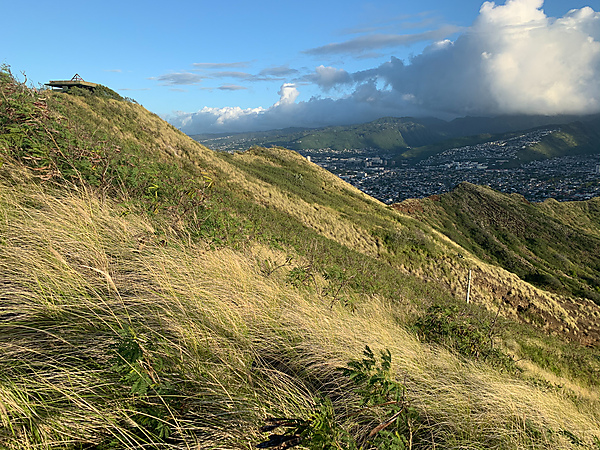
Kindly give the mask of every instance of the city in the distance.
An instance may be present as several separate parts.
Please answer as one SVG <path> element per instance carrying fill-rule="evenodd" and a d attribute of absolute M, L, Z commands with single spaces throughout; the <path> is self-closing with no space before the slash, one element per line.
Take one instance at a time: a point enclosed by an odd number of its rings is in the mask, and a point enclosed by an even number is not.
<path fill-rule="evenodd" d="M 420 198 L 446 193 L 463 181 L 489 186 L 501 192 L 522 194 L 528 201 L 542 201 L 550 197 L 560 201 L 584 200 L 600 195 L 600 115 L 575 117 L 527 117 L 463 118 L 448 122 L 436 119 L 386 118 L 365 124 L 314 129 L 290 129 L 250 133 L 193 135 L 195 139 L 212 149 L 223 151 L 242 151 L 252 146 L 280 146 L 294 150 L 368 194 L 388 204 L 395 203 L 411 198 Z"/>

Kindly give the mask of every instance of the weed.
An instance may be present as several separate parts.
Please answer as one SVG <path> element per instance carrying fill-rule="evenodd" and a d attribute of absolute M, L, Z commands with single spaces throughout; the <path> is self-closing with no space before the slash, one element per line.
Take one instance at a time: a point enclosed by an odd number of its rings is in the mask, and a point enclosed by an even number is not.
<path fill-rule="evenodd" d="M 137 334 L 132 327 L 119 330 L 119 338 L 112 347 L 115 353 L 112 369 L 120 376 L 120 382 L 129 388 L 130 396 L 129 419 L 138 425 L 139 429 L 135 433 L 143 440 L 155 440 L 164 441 L 169 439 L 176 421 L 176 412 L 180 410 L 183 403 L 183 397 L 167 379 L 166 369 L 171 366 L 170 362 L 156 352 L 156 342 Z"/>
<path fill-rule="evenodd" d="M 270 432 L 279 428 L 283 429 L 283 433 L 270 435 L 268 440 L 257 445 L 258 448 L 272 448 L 283 449 L 300 445 L 313 450 L 373 448 L 400 450 L 411 449 L 422 431 L 422 419 L 417 410 L 410 405 L 406 398 L 406 387 L 394 379 L 391 368 L 391 355 L 389 350 L 382 351 L 378 361 L 371 349 L 367 345 L 363 353 L 363 359 L 350 361 L 347 366 L 338 370 L 354 384 L 354 392 L 360 400 L 357 410 L 341 414 L 336 412 L 330 399 L 320 399 L 307 419 L 268 418 L 266 425 L 261 428 L 261 432 Z M 366 420 L 372 410 L 378 410 L 384 418 L 378 425 L 371 427 L 366 435 L 355 437 L 351 432 L 352 424 Z"/>
<path fill-rule="evenodd" d="M 267 258 L 263 260 L 259 260 L 258 262 L 260 270 L 263 275 L 268 277 L 276 271 L 282 268 L 290 265 L 293 259 L 292 255 L 287 257 L 274 260 L 270 258 Z"/>
<path fill-rule="evenodd" d="M 513 359 L 494 346 L 494 337 L 493 333 L 497 318 L 490 320 L 485 317 L 478 318 L 465 307 L 461 310 L 457 305 L 449 305 L 433 304 L 415 321 L 414 328 L 420 337 L 426 341 L 441 344 L 464 356 L 478 360 L 482 359 L 493 365 L 513 373 L 518 371 Z"/>

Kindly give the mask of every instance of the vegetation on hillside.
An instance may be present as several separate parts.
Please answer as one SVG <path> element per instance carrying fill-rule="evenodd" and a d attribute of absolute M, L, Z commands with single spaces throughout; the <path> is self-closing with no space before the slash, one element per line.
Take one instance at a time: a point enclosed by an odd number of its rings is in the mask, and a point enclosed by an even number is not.
<path fill-rule="evenodd" d="M 583 122 L 579 121 L 560 126 L 560 131 L 544 136 L 540 142 L 521 151 L 518 158 L 522 161 L 526 161 L 567 155 L 586 154 L 598 154 L 600 138 L 600 116 L 596 115 L 592 120 L 588 120 Z"/>
<path fill-rule="evenodd" d="M 510 274 L 475 257 L 423 223 L 396 212 L 287 150 L 258 148 L 232 155 L 212 153 L 134 103 L 95 95 L 73 95 L 28 89 L 4 67 L 0 73 L 0 386 L 0 449 L 274 448 L 347 449 L 519 448 L 571 449 L 600 447 L 599 347 L 586 347 L 521 323 L 492 291 L 502 284 L 572 326 L 577 324 L 577 302 L 535 289 Z M 464 304 L 464 273 L 472 266 L 492 284 L 473 286 L 473 304 Z M 594 226 L 596 212 L 588 212 L 580 227 Z M 552 209 L 557 218 L 579 212 L 557 208 Z"/>
<path fill-rule="evenodd" d="M 368 123 L 345 126 L 333 126 L 314 129 L 292 128 L 262 132 L 252 132 L 222 135 L 215 134 L 195 135 L 191 137 L 210 146 L 212 142 L 217 142 L 220 148 L 227 148 L 226 142 L 233 148 L 243 144 L 268 147 L 280 146 L 295 150 L 329 149 L 335 152 L 360 151 L 393 158 L 397 162 L 416 162 L 449 149 L 512 138 L 541 128 L 559 130 L 542 138 L 541 142 L 521 150 L 517 159 L 518 165 L 536 160 L 569 155 L 591 154 L 598 151 L 600 115 L 585 116 L 502 116 L 493 118 L 475 117 L 458 118 L 448 122 L 435 118 L 385 117 Z"/>
<path fill-rule="evenodd" d="M 600 221 L 600 197 L 588 201 L 562 203 L 556 209 L 563 214 L 553 213 L 557 202 L 551 199 L 541 204 L 533 204 L 516 194 L 512 196 L 498 193 L 489 188 L 463 183 L 449 193 L 421 201 L 422 212 L 414 214 L 438 229 L 450 238 L 482 259 L 491 261 L 511 271 L 524 280 L 548 290 L 591 299 L 600 305 Z M 570 215 L 565 215 L 570 210 L 574 212 Z"/>

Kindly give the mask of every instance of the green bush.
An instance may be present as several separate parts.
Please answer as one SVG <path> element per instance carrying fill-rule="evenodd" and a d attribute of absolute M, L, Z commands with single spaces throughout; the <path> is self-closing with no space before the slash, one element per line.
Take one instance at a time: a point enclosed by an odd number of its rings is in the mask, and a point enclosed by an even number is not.
<path fill-rule="evenodd" d="M 514 373 L 517 369 L 513 359 L 494 346 L 494 328 L 496 324 L 496 318 L 493 322 L 486 317 L 477 317 L 465 307 L 462 311 L 457 305 L 447 305 L 433 304 L 415 321 L 414 328 L 418 335 L 425 341 L 442 345 L 455 352 L 466 357 L 478 360 L 484 360 L 493 365 Z"/>
<path fill-rule="evenodd" d="M 258 444 L 257 448 L 272 448 L 283 449 L 300 445 L 311 450 L 348 449 L 348 450 L 373 448 L 391 450 L 405 450 L 417 446 L 424 429 L 424 422 L 418 411 L 412 407 L 406 397 L 406 390 L 404 384 L 396 380 L 391 368 L 391 354 L 388 350 L 382 351 L 378 360 L 370 348 L 366 345 L 362 360 L 354 360 L 338 370 L 354 385 L 354 392 L 359 400 L 358 405 L 347 405 L 343 412 L 336 411 L 330 398 L 319 399 L 313 410 L 307 418 L 268 418 L 266 425 L 261 428 L 261 432 L 271 432 L 278 429 L 283 429 L 277 434 L 271 434 L 267 440 Z M 366 427 L 370 431 L 365 435 L 355 435 L 352 430 Z M 373 415 L 382 418 L 377 424 L 373 424 Z"/>
<path fill-rule="evenodd" d="M 60 114 L 65 94 L 57 93 L 44 96 L 20 82 L 12 74 L 9 67 L 5 65 L 0 70 L 0 89 L 2 94 L 0 104 L 0 157 L 16 160 L 27 168 L 41 183 L 50 182 L 65 185 L 90 187 L 121 202 L 126 208 L 146 211 L 155 219 L 166 223 L 166 227 L 195 236 L 206 236 L 206 221 L 209 216 L 213 179 L 206 173 L 192 166 L 159 160 L 139 146 L 113 136 L 107 136 L 81 112 L 73 107 L 69 112 L 71 121 L 64 121 Z M 90 106 L 111 108 L 111 100 L 123 100 L 117 93 L 99 84 L 93 91 L 74 87 L 69 90 L 69 94 L 81 96 Z"/>
<path fill-rule="evenodd" d="M 73 95 L 89 98 L 90 97 L 96 97 L 104 99 L 110 99 L 122 101 L 125 100 L 123 97 L 111 89 L 105 86 L 99 84 L 94 87 L 90 89 L 74 86 L 67 89 L 66 93 Z"/>

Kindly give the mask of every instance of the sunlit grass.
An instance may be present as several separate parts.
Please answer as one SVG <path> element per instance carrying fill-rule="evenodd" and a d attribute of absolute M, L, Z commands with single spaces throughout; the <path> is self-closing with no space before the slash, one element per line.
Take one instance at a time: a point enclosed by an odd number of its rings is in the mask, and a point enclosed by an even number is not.
<path fill-rule="evenodd" d="M 380 408 L 362 408 L 355 386 L 338 369 L 360 358 L 366 345 L 376 352 L 390 350 L 394 380 L 406 388 L 406 402 L 418 411 L 420 433 L 412 448 L 544 448 L 553 449 L 590 448 L 599 434 L 600 414 L 594 350 L 581 349 L 502 319 L 492 331 L 489 311 L 496 312 L 502 296 L 523 298 L 574 328 L 576 312 L 566 309 L 565 298 L 538 290 L 502 269 L 480 261 L 442 235 L 412 219 L 400 215 L 284 149 L 259 149 L 233 156 L 215 155 L 140 107 L 127 102 L 47 93 L 53 124 L 71 137 L 66 141 L 75 155 L 87 146 L 117 152 L 143 162 L 152 173 L 119 180 L 84 183 L 77 171 L 72 178 L 40 177 L 25 147 L 15 147 L 16 137 L 3 135 L 0 181 L 0 449 L 56 449 L 173 448 L 190 449 L 253 448 L 266 437 L 258 430 L 268 417 L 310 418 L 327 398 L 340 425 L 358 441 L 387 418 Z M 445 346 L 421 341 L 411 328 L 431 304 L 460 305 L 459 313 L 485 324 L 490 342 L 515 358 L 522 372 L 506 370 L 483 358 L 471 357 Z M 207 195 L 189 217 L 178 217 L 186 180 L 199 176 Z M 157 209 L 152 196 L 166 172 L 176 184 Z M 473 305 L 463 305 L 466 269 L 474 270 Z M 132 159 L 110 159 L 116 177 L 123 165 L 131 167 Z M 516 311 L 504 307 L 501 316 L 518 319 Z M 575 363 L 586 368 L 569 369 Z"/>
<path fill-rule="evenodd" d="M 406 384 L 409 401 L 426 416 L 431 449 L 435 445 L 516 448 L 534 445 L 550 448 L 576 448 L 558 431 L 566 430 L 588 443 L 600 425 L 595 401 L 575 402 L 558 392 L 547 391 L 481 364 L 466 362 L 442 349 L 423 345 L 397 321 L 397 305 L 377 296 L 361 297 L 353 309 L 331 303 L 316 291 L 285 284 L 286 266 L 271 276 L 263 273 L 257 259 L 282 257 L 279 250 L 208 250 L 173 239 L 165 245 L 152 241 L 153 225 L 136 215 L 121 216 L 119 208 L 110 202 L 101 203 L 87 192 L 53 192 L 24 185 L 3 185 L 0 212 L 3 242 L 0 248 L 0 268 L 5 280 L 0 289 L 3 302 L 0 330 L 3 345 L 0 357 L 2 402 L 0 439 L 7 448 L 67 448 L 83 443 L 132 448 L 148 443 L 186 448 L 248 448 L 262 440 L 258 428 L 267 416 L 306 417 L 319 397 L 331 396 L 340 412 L 356 401 L 337 369 L 361 354 L 365 344 L 376 350 L 391 349 L 396 376 Z M 141 347 L 143 356 L 132 364 L 129 379 L 115 369 L 119 364 L 115 348 L 127 335 Z M 145 393 L 134 383 L 144 377 L 151 385 Z M 139 238 L 146 235 L 148 244 L 140 249 Z M 159 436 L 160 429 L 169 429 L 169 438 Z"/>

